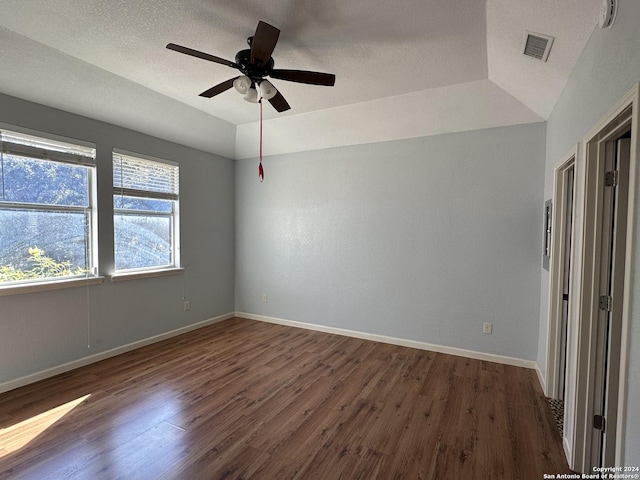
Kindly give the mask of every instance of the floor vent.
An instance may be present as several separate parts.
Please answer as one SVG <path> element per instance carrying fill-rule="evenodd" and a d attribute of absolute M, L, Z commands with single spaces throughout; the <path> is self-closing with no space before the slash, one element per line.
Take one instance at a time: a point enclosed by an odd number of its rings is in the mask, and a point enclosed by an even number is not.
<path fill-rule="evenodd" d="M 546 62 L 552 45 L 554 40 L 554 37 L 531 32 L 525 31 L 523 42 L 523 54 L 540 60 Z"/>

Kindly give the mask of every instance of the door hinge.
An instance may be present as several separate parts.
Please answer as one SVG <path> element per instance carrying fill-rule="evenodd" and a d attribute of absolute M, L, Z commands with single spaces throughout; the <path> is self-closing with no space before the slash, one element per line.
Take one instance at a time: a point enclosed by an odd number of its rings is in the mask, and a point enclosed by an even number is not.
<path fill-rule="evenodd" d="M 610 187 L 614 187 L 618 185 L 618 172 L 619 171 L 616 170 L 612 171 L 607 171 L 605 174 L 605 186 Z"/>
<path fill-rule="evenodd" d="M 600 415 L 594 415 L 593 422 L 593 428 L 600 430 L 605 433 L 606 420 L 604 416 Z"/>
<path fill-rule="evenodd" d="M 568 301 L 569 299 L 569 295 L 568 293 L 564 293 L 562 296 L 562 300 L 564 301 Z"/>
<path fill-rule="evenodd" d="M 612 297 L 610 296 L 604 295 L 599 297 L 599 309 L 604 311 L 611 312 L 612 304 Z"/>

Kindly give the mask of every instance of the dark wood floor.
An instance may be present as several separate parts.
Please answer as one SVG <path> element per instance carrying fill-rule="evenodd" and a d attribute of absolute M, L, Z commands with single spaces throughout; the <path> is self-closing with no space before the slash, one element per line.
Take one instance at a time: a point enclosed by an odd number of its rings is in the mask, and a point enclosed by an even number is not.
<path fill-rule="evenodd" d="M 91 479 L 305 479 L 477 479 L 540 480 L 544 473 L 569 473 L 556 427 L 533 370 L 241 319 L 232 319 L 0 395 L 0 478 L 48 479 L 74 478 Z"/>

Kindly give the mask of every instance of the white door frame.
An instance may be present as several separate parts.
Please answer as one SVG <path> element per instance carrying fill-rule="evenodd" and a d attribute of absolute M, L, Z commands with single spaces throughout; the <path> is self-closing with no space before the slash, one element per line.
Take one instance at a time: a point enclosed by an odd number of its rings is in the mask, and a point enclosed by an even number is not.
<path fill-rule="evenodd" d="M 549 306 L 547 332 L 546 370 L 545 374 L 547 391 L 544 393 L 549 397 L 558 399 L 560 395 L 560 377 L 559 373 L 561 349 L 561 329 L 563 285 L 563 277 L 565 261 L 565 243 L 568 234 L 574 239 L 576 213 L 575 190 L 575 181 L 577 177 L 575 170 L 579 146 L 577 143 L 561 160 L 554 170 L 554 177 L 551 243 L 549 295 Z M 572 231 L 568 232 L 566 228 L 567 196 L 567 176 L 570 168 L 574 168 L 574 200 L 572 204 Z M 568 318 L 570 323 L 572 316 L 572 309 L 570 301 Z M 573 269 L 571 269 L 569 283 L 573 286 Z M 572 252 L 575 251 L 575 243 L 572 241 Z"/>
<path fill-rule="evenodd" d="M 633 242 L 638 153 L 640 149 L 639 114 L 640 84 L 636 84 L 600 122 L 584 138 L 584 167 L 583 206 L 579 220 L 582 228 L 582 244 L 577 267 L 580 277 L 577 302 L 578 319 L 576 336 L 577 356 L 575 360 L 574 385 L 575 398 L 569 408 L 574 427 L 569 440 L 569 464 L 573 470 L 590 474 L 589 467 L 593 425 L 592 396 L 595 372 L 594 344 L 596 340 L 596 323 L 598 315 L 598 298 L 600 293 L 594 290 L 598 283 L 598 262 L 600 247 L 598 229 L 598 219 L 602 213 L 598 209 L 600 192 L 595 188 L 603 183 L 602 174 L 599 170 L 599 158 L 602 154 L 604 142 L 620 133 L 621 116 L 625 111 L 630 110 L 631 145 L 625 263 L 630 267 L 625 269 L 622 314 L 620 362 L 618 381 L 618 415 L 616 425 L 617 440 L 615 448 L 616 465 L 622 465 L 624 429 L 626 422 L 627 405 L 626 398 L 628 371 L 628 349 L 630 318 L 630 307 L 632 298 Z"/>

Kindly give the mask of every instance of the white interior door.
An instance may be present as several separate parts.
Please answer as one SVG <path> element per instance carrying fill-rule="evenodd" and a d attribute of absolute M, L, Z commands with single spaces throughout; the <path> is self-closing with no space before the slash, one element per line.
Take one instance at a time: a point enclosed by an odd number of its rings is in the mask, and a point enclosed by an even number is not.
<path fill-rule="evenodd" d="M 600 266 L 598 306 L 599 310 L 595 332 L 595 375 L 593 393 L 593 428 L 591 446 L 591 466 L 615 466 L 615 434 L 616 430 L 620 364 L 621 334 L 627 228 L 630 151 L 630 138 L 621 138 L 603 145 L 605 176 L 605 184 L 602 199 L 601 245 L 599 262 Z"/>
<path fill-rule="evenodd" d="M 572 236 L 574 185 L 574 174 L 575 168 L 572 166 L 563 173 L 563 177 L 565 197 L 563 204 L 564 214 L 564 239 L 563 246 L 564 252 L 562 270 L 562 306 L 560 332 L 560 342 L 558 372 L 558 398 L 564 401 L 565 393 L 567 354 L 567 341 L 569 310 L 570 290 L 570 281 L 572 250 Z"/>

